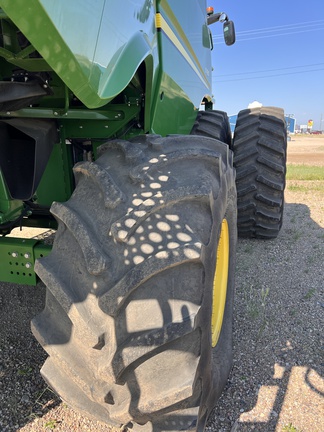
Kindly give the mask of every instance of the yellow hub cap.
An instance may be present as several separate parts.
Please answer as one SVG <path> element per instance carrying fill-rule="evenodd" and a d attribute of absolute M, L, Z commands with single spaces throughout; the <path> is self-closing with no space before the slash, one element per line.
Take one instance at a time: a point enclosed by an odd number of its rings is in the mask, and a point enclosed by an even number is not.
<path fill-rule="evenodd" d="M 228 278 L 229 256 L 229 233 L 227 221 L 223 218 L 217 251 L 216 270 L 213 285 L 213 295 L 212 316 L 211 325 L 212 347 L 215 347 L 218 341 L 222 326 L 226 299 Z"/>

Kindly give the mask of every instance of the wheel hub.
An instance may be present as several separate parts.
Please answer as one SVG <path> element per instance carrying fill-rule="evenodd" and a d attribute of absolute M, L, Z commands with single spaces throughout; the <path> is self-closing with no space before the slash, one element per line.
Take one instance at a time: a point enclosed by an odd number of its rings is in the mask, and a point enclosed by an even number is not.
<path fill-rule="evenodd" d="M 229 259 L 229 236 L 228 223 L 224 218 L 221 225 L 221 229 L 217 251 L 216 268 L 213 285 L 213 297 L 212 312 L 211 329 L 212 347 L 216 347 L 220 334 L 223 321 L 227 290 Z"/>

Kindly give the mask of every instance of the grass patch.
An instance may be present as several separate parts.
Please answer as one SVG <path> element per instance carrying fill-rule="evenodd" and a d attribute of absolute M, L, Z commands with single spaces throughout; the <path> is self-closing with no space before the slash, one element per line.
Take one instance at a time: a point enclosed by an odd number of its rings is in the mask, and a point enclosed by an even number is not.
<path fill-rule="evenodd" d="M 293 235 L 293 239 L 294 241 L 298 241 L 302 236 L 302 233 L 297 231 L 297 233 L 296 231 Z"/>
<path fill-rule="evenodd" d="M 58 421 L 54 419 L 50 419 L 45 425 L 45 428 L 51 429 L 51 430 L 55 429 L 58 424 Z"/>
<path fill-rule="evenodd" d="M 296 428 L 291 422 L 289 425 L 284 426 L 283 431 L 284 432 L 302 432 L 301 430 Z"/>
<path fill-rule="evenodd" d="M 311 189 L 310 188 L 303 185 L 293 184 L 288 184 L 287 187 L 287 189 L 293 192 L 307 192 Z"/>
<path fill-rule="evenodd" d="M 324 180 L 324 168 L 321 166 L 299 165 L 292 164 L 288 164 L 287 166 L 287 170 L 286 179 L 289 180 Z"/>
<path fill-rule="evenodd" d="M 315 289 L 310 289 L 303 298 L 306 300 L 308 300 L 312 298 L 316 291 Z"/>
<path fill-rule="evenodd" d="M 258 320 L 258 326 L 259 330 L 258 333 L 258 337 L 260 337 L 268 324 L 267 311 L 267 304 L 269 293 L 270 292 L 269 288 L 262 287 L 250 285 L 249 288 L 245 289 L 243 293 L 247 312 L 247 314 L 251 320 Z"/>
<path fill-rule="evenodd" d="M 27 367 L 23 369 L 19 369 L 17 373 L 17 374 L 22 376 L 25 375 L 30 375 L 32 373 L 33 369 L 31 367 Z"/>
<path fill-rule="evenodd" d="M 308 193 L 312 192 L 316 192 L 323 193 L 324 191 L 324 181 L 319 181 L 295 180 L 290 180 L 292 181 L 287 181 L 287 189 L 291 191 L 292 192 Z"/>

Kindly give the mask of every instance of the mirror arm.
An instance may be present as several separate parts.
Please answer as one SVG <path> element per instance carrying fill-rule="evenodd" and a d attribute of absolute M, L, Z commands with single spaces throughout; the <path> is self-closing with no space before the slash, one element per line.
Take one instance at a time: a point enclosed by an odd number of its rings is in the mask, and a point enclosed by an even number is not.
<path fill-rule="evenodd" d="M 216 13 L 211 15 L 207 17 L 207 24 L 210 25 L 214 23 L 219 21 L 221 17 L 222 16 L 226 15 L 226 20 L 228 20 L 227 15 L 222 12 L 220 13 Z"/>

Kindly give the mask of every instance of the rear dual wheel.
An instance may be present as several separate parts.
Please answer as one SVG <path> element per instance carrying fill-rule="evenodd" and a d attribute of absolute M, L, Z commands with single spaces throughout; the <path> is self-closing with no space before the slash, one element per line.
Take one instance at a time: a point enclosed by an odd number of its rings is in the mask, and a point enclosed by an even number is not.
<path fill-rule="evenodd" d="M 191 134 L 214 138 L 226 144 L 231 148 L 232 142 L 232 137 L 229 119 L 226 112 L 217 110 L 208 110 L 204 111 L 199 111 L 194 125 Z"/>
<path fill-rule="evenodd" d="M 238 198 L 237 204 L 238 218 L 238 233 L 242 237 L 269 239 L 275 238 L 279 234 L 283 221 L 287 142 L 286 124 L 283 109 L 274 107 L 259 107 L 240 111 L 237 118 L 233 142 L 231 136 L 230 124 L 226 113 L 222 111 L 200 111 L 191 134 L 215 138 L 228 144 L 234 153 L 234 166 L 236 170 L 236 182 Z"/>
<path fill-rule="evenodd" d="M 260 107 L 241 111 L 238 115 L 234 135 L 233 147 L 234 155 L 234 165 L 236 169 L 236 180 L 238 199 L 237 205 L 238 211 L 238 234 L 243 237 L 270 239 L 277 237 L 281 228 L 283 219 L 286 166 L 287 139 L 286 126 L 283 109 L 271 107 Z"/>
<path fill-rule="evenodd" d="M 101 147 L 101 155 L 95 163 L 80 163 L 74 169 L 77 187 L 67 203 L 53 203 L 51 211 L 58 220 L 59 226 L 51 255 L 37 262 L 36 271 L 47 286 L 46 307 L 32 322 L 33 333 L 50 355 L 41 370 L 44 378 L 66 402 L 96 419 L 118 426 L 124 425 L 136 430 L 168 431 L 173 430 L 202 430 L 225 384 L 231 367 L 232 349 L 232 317 L 236 236 L 236 191 L 231 152 L 226 144 L 211 138 L 192 136 L 163 138 L 150 135 L 127 141 L 111 141 Z"/>

